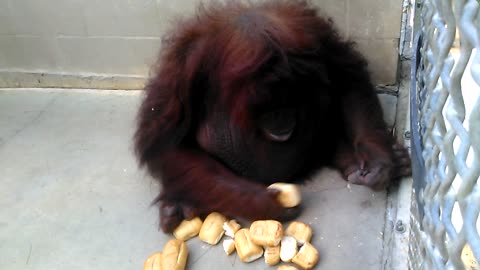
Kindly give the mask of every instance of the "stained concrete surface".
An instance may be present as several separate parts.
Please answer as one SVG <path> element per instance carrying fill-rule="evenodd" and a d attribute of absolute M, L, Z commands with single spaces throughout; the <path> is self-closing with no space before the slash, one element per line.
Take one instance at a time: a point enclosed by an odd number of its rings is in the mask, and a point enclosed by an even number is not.
<path fill-rule="evenodd" d="M 170 236 L 158 231 L 157 209 L 148 206 L 159 190 L 158 184 L 143 171 L 138 169 L 132 153 L 131 139 L 134 125 L 134 119 L 141 97 L 140 91 L 51 90 L 0 90 L 0 91 L 0 269 L 142 269 L 143 262 L 151 253 L 161 250 Z M 386 193 L 374 193 L 365 187 L 348 186 L 335 171 L 324 170 L 303 188 L 304 211 L 298 219 L 313 226 L 314 235 L 312 243 L 320 252 L 320 261 L 315 269 L 381 269 L 383 235 L 386 205 Z M 262 259 L 250 264 L 242 264 L 236 255 L 226 256 L 221 246 L 211 246 L 201 243 L 197 238 L 187 242 L 190 252 L 187 269 L 276 269 L 276 267 L 267 267 Z"/>

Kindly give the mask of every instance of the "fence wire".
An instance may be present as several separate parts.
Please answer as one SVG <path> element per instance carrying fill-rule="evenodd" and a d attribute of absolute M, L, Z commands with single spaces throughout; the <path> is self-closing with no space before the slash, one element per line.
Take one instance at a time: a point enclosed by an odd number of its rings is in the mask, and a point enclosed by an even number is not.
<path fill-rule="evenodd" d="M 414 269 L 479 269 L 480 251 L 480 218 L 480 185 L 479 181 L 480 171 L 480 17 L 478 0 L 424 0 L 417 4 L 421 5 L 421 28 L 416 39 L 417 51 L 413 62 L 411 102 L 412 156 L 414 175 L 414 190 L 416 199 L 412 206 L 412 225 L 409 255 L 409 268 Z"/>

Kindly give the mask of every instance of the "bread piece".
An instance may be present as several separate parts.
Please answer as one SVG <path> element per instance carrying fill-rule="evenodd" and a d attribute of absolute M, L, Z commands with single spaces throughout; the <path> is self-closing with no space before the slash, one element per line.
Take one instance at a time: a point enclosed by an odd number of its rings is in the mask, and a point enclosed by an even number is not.
<path fill-rule="evenodd" d="M 162 254 L 161 252 L 160 252 L 152 254 L 146 261 L 145 261 L 143 270 L 162 270 L 161 266 Z"/>
<path fill-rule="evenodd" d="M 231 220 L 227 222 L 226 221 L 223 225 L 223 229 L 225 230 L 225 235 L 229 236 L 230 237 L 234 238 L 234 234 L 240 229 L 241 229 L 241 225 L 235 220 Z"/>
<path fill-rule="evenodd" d="M 272 266 L 278 264 L 280 261 L 280 246 L 278 245 L 279 246 L 270 247 L 266 247 L 264 252 L 264 256 L 266 264 L 270 266 Z"/>
<path fill-rule="evenodd" d="M 279 267 L 278 266 L 277 270 L 298 270 L 296 267 L 288 265 L 283 265 Z"/>
<path fill-rule="evenodd" d="M 470 245 L 468 243 L 463 247 L 461 255 L 461 259 L 464 265 L 465 269 L 471 269 L 476 270 L 480 269 L 478 261 L 475 257 Z"/>
<path fill-rule="evenodd" d="M 267 188 L 276 189 L 280 191 L 280 192 L 277 197 L 277 199 L 282 206 L 286 208 L 289 208 L 297 206 L 301 203 L 301 193 L 300 189 L 298 185 L 286 183 L 275 183 L 271 185 Z"/>
<path fill-rule="evenodd" d="M 291 236 L 284 236 L 281 241 L 280 256 L 281 260 L 284 262 L 290 262 L 292 259 L 297 253 L 298 249 L 296 239 Z"/>
<path fill-rule="evenodd" d="M 184 241 L 176 239 L 172 239 L 167 242 L 162 252 L 162 258 L 161 262 L 162 270 L 184 270 L 185 268 L 188 255 L 188 249 L 186 244 Z"/>
<path fill-rule="evenodd" d="M 212 245 L 218 244 L 224 233 L 223 225 L 227 220 L 227 218 L 221 214 L 216 212 L 213 212 L 206 217 L 201 227 L 199 234 L 199 238 L 203 241 Z"/>
<path fill-rule="evenodd" d="M 174 236 L 178 239 L 184 241 L 186 241 L 198 235 L 203 224 L 202 220 L 198 217 L 195 218 L 190 220 L 183 220 L 179 226 L 173 231 Z"/>
<path fill-rule="evenodd" d="M 309 243 L 305 243 L 300 249 L 299 251 L 292 260 L 292 262 L 296 264 L 302 268 L 303 269 L 308 270 L 313 268 L 317 263 L 319 259 L 319 255 L 317 250 Z"/>
<path fill-rule="evenodd" d="M 255 221 L 251 224 L 250 229 L 250 235 L 253 242 L 258 245 L 266 247 L 271 246 L 277 246 L 280 242 L 283 236 L 283 230 L 282 225 L 280 222 L 273 220 L 258 220 L 260 221 Z"/>
<path fill-rule="evenodd" d="M 235 250 L 235 243 L 233 239 L 225 239 L 223 242 L 223 247 L 226 254 L 228 255 L 232 254 Z"/>
<path fill-rule="evenodd" d="M 300 245 L 302 245 L 307 242 L 310 242 L 312 235 L 312 228 L 306 224 L 302 222 L 296 221 L 294 221 L 290 223 L 285 232 L 285 235 L 291 236 L 295 238 Z"/>
<path fill-rule="evenodd" d="M 235 247 L 238 255 L 241 261 L 246 263 L 254 261 L 259 258 L 263 255 L 263 251 L 262 247 L 255 244 L 251 241 L 249 229 L 243 228 L 236 232 L 234 240 L 235 242 Z"/>

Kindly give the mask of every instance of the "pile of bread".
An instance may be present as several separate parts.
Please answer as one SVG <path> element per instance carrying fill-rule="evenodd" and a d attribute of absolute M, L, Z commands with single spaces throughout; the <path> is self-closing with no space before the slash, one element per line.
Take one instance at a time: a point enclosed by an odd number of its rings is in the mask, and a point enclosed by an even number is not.
<path fill-rule="evenodd" d="M 223 247 L 226 254 L 231 255 L 236 251 L 241 261 L 246 263 L 254 261 L 263 256 L 266 264 L 270 266 L 276 265 L 281 262 L 292 263 L 303 269 L 312 269 L 317 263 L 319 259 L 318 252 L 310 242 L 312 235 L 312 228 L 304 223 L 297 221 L 291 222 L 285 230 L 280 222 L 273 220 L 259 220 L 252 223 L 249 228 L 241 228 L 241 225 L 234 220 L 229 220 L 221 214 L 215 212 L 208 215 L 203 222 L 199 217 L 189 220 L 184 220 L 173 232 L 176 239 L 169 240 L 162 251 L 151 255 L 144 264 L 144 270 L 185 270 L 188 254 L 188 249 L 185 241 L 198 236 L 203 241 L 211 245 L 217 245 L 225 234 Z M 282 183 L 279 187 L 277 183 L 275 188 L 281 190 L 279 201 L 285 206 L 291 207 L 300 204 L 300 192 L 296 186 Z M 277 270 L 298 269 L 294 266 L 282 265 Z"/>

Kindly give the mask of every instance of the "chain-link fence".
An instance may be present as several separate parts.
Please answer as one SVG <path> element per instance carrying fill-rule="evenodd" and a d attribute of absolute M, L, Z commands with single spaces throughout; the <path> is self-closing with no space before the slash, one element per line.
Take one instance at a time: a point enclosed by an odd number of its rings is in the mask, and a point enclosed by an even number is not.
<path fill-rule="evenodd" d="M 412 225 L 409 255 L 409 268 L 414 269 L 480 269 L 478 263 L 480 259 L 480 221 L 479 217 L 480 207 L 480 102 L 480 12 L 478 0 L 426 0 L 417 2 L 421 7 L 420 21 L 421 25 L 415 43 L 414 59 L 412 63 L 411 111 L 412 153 L 415 200 L 412 207 Z"/>

